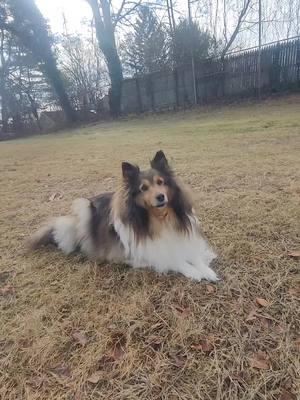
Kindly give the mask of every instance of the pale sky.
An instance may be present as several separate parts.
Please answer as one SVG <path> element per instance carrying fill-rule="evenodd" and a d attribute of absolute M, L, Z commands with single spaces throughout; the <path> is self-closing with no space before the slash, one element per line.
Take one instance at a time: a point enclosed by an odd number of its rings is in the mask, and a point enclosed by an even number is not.
<path fill-rule="evenodd" d="M 63 23 L 62 14 L 64 13 L 66 16 L 68 24 L 68 29 L 73 32 L 80 32 L 82 29 L 82 25 L 81 23 L 82 19 L 86 18 L 90 19 L 92 14 L 90 7 L 85 0 L 36 0 L 37 5 L 45 17 L 49 22 L 53 33 L 62 32 L 63 28 Z M 186 9 L 187 5 L 187 0 L 179 0 L 176 2 L 179 6 L 179 8 Z M 113 4 L 118 4 L 119 0 L 115 0 Z M 181 3 L 183 7 L 180 7 Z"/>
<path fill-rule="evenodd" d="M 63 28 L 63 23 L 62 14 L 65 13 L 68 23 L 68 27 L 71 31 L 78 32 L 81 30 L 81 22 L 83 18 L 91 18 L 91 11 L 90 7 L 85 0 L 36 0 L 36 3 L 46 19 L 48 19 L 53 33 L 61 32 Z"/>
<path fill-rule="evenodd" d="M 69 33 L 82 32 L 86 31 L 86 27 L 82 27 L 82 19 L 90 20 L 92 16 L 90 7 L 85 0 L 36 0 L 37 4 L 44 16 L 49 22 L 52 33 L 63 32 L 63 22 L 62 13 L 66 15 L 68 26 Z M 299 34 L 299 9 L 292 9 L 293 23 L 293 29 L 290 29 L 290 25 L 283 18 L 289 10 L 288 5 L 291 3 L 283 2 L 282 10 L 278 10 L 278 6 L 283 0 L 263 0 L 263 16 L 266 21 L 263 25 L 263 43 L 294 36 Z M 192 5 L 195 7 L 193 15 L 195 15 L 200 24 L 203 29 L 210 29 L 215 34 L 217 38 L 223 38 L 222 2 L 215 0 L 209 2 L 211 8 L 208 10 L 205 7 L 201 8 L 201 4 L 207 4 L 207 1 L 201 2 L 200 0 L 196 3 L 192 1 Z M 253 24 L 258 18 L 257 11 L 254 6 L 247 16 L 248 23 L 244 24 L 243 31 L 236 40 L 235 44 L 244 47 L 257 45 L 258 37 L 258 25 Z M 237 20 L 239 9 L 232 9 L 228 9 L 227 22 L 228 32 L 232 31 Z M 176 0 L 176 8 L 182 16 L 187 15 L 187 0 Z M 212 26 L 210 19 L 202 20 L 200 15 L 208 11 L 210 11 L 210 15 L 216 20 Z M 274 17 L 274 21 L 268 22 L 269 18 L 278 11 L 277 21 Z M 123 0 L 113 0 L 113 4 L 117 6 Z M 218 14 L 215 9 L 216 4 L 219 9 Z M 297 6 L 297 2 L 295 2 L 295 7 Z"/>

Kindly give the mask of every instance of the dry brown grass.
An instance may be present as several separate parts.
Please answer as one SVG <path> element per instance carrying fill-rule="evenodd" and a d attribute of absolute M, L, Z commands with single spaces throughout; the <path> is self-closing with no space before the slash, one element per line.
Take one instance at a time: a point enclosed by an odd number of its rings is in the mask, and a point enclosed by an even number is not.
<path fill-rule="evenodd" d="M 299 358 L 296 341 L 299 337 L 299 260 L 288 257 L 288 250 L 299 250 L 300 214 L 300 98 L 293 96 L 256 105 L 246 105 L 158 116 L 88 127 L 64 133 L 0 144 L 1 213 L 0 298 L 1 311 L 0 338 L 0 395 L 2 399 L 117 399 L 176 399 L 231 400 L 296 399 L 299 392 Z M 67 210 L 74 197 L 91 195 L 114 188 L 120 176 L 120 161 L 126 159 L 146 165 L 151 155 L 160 148 L 165 150 L 178 172 L 194 189 L 198 211 L 208 237 L 220 254 L 219 272 L 223 280 L 215 286 L 192 282 L 180 276 L 159 276 L 151 271 L 137 271 L 121 266 L 97 265 L 78 256 L 67 257 L 60 253 L 44 250 L 26 256 L 23 251 L 23 243 L 26 236 L 50 215 L 58 215 Z M 253 360 L 262 351 L 264 369 L 253 368 Z M 80 330 L 87 342 L 83 347 L 72 336 Z M 64 196 L 51 202 L 48 198 L 56 191 Z M 255 302 L 256 297 L 268 300 L 261 309 Z M 96 371 L 95 384 L 87 381 Z"/>

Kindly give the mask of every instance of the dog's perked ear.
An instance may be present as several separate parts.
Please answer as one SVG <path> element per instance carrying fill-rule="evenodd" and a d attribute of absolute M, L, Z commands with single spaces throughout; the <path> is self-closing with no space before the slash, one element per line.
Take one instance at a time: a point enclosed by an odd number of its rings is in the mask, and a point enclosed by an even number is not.
<path fill-rule="evenodd" d="M 170 172 L 170 168 L 166 157 L 163 151 L 161 150 L 157 152 L 150 164 L 152 168 L 162 172 Z"/>
<path fill-rule="evenodd" d="M 135 181 L 138 178 L 140 170 L 138 166 L 133 165 L 127 162 L 122 162 L 122 168 L 123 178 L 128 181 L 131 182 Z"/>

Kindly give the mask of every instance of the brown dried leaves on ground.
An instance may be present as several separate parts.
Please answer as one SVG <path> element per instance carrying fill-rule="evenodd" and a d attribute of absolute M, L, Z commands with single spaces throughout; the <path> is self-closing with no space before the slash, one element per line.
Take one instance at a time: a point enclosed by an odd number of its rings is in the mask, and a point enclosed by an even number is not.
<path fill-rule="evenodd" d="M 295 96 L 258 104 L 192 111 L 96 125 L 72 131 L 0 144 L 1 195 L 0 314 L 0 398 L 11 400 L 109 399 L 114 400 L 192 400 L 294 400 L 299 391 L 299 260 L 296 250 L 300 248 L 299 167 L 300 132 L 299 97 Z M 73 198 L 81 196 L 92 196 L 104 190 L 112 190 L 119 182 L 121 161 L 126 160 L 145 165 L 157 149 L 164 149 L 181 178 L 193 187 L 196 207 L 204 232 L 219 254 L 218 273 L 223 279 L 217 284 L 197 283 L 176 275 L 160 276 L 149 270 L 137 271 L 121 266 L 99 265 L 76 255 L 66 256 L 52 249 L 24 255 L 23 244 L 26 236 L 51 216 L 67 212 Z"/>

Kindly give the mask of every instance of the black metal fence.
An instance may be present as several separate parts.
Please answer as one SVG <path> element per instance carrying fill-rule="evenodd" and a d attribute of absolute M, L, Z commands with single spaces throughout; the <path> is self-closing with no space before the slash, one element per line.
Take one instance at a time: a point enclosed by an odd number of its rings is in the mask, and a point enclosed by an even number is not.
<path fill-rule="evenodd" d="M 193 79 L 191 64 L 179 67 L 172 71 L 160 71 L 136 78 L 126 79 L 123 84 L 122 106 L 125 113 L 167 109 L 192 105 L 195 101 L 195 89 L 198 104 L 206 104 L 224 98 L 242 97 L 257 95 L 260 81 L 260 90 L 262 94 L 287 90 L 295 90 L 300 89 L 300 38 L 263 46 L 261 50 L 260 79 L 259 74 L 258 56 L 259 52 L 258 48 L 251 49 L 240 53 L 231 54 L 222 59 L 209 59 L 195 65 L 195 86 Z"/>

